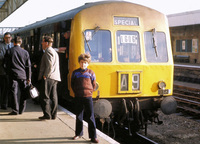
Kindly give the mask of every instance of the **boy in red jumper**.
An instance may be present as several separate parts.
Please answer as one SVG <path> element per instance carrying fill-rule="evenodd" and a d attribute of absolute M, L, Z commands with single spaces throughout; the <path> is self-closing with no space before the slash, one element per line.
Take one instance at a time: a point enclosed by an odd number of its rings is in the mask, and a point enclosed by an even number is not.
<path fill-rule="evenodd" d="M 88 130 L 89 134 L 89 138 L 91 138 L 91 142 L 97 143 L 100 141 L 97 139 L 96 132 L 96 127 L 94 115 L 93 105 L 92 94 L 96 86 L 96 80 L 95 73 L 91 70 L 86 67 L 89 65 L 91 58 L 92 57 L 88 54 L 81 54 L 78 58 L 78 63 L 79 61 L 80 68 L 77 69 L 73 71 L 71 79 L 71 86 L 73 91 L 75 95 L 76 121 L 76 125 L 75 136 L 72 138 L 75 140 L 79 138 L 83 135 L 83 118 L 84 110 L 87 114 Z"/>

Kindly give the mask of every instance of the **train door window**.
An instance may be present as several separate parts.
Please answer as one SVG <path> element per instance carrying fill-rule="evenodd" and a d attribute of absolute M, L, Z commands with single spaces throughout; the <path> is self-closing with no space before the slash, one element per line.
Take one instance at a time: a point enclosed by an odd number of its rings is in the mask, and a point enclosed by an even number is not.
<path fill-rule="evenodd" d="M 160 32 L 152 31 L 150 32 L 145 32 L 144 34 L 145 46 L 146 54 L 146 58 L 148 62 L 168 62 L 168 57 L 166 41 L 166 37 L 164 32 Z"/>
<path fill-rule="evenodd" d="M 111 39 L 111 35 L 110 31 L 106 30 L 97 30 L 99 31 L 93 30 L 86 30 L 84 34 L 85 38 L 85 52 L 88 53 L 88 51 L 91 55 L 91 62 L 111 62 L 112 60 L 112 56 Z"/>
<path fill-rule="evenodd" d="M 60 32 L 56 33 L 57 40 L 56 43 L 56 47 L 59 48 L 60 46 L 60 33 L 58 33 Z"/>
<path fill-rule="evenodd" d="M 53 33 L 50 34 L 50 35 L 54 41 L 55 41 L 55 38 Z M 53 47 L 57 47 L 55 45 L 57 44 L 54 42 L 53 45 Z"/>
<path fill-rule="evenodd" d="M 118 61 L 121 62 L 140 62 L 141 60 L 140 44 L 139 41 L 139 33 L 135 31 L 117 31 L 117 49 Z"/>
<path fill-rule="evenodd" d="M 34 36 L 31 36 L 31 46 L 30 50 L 33 55 L 34 52 Z"/>

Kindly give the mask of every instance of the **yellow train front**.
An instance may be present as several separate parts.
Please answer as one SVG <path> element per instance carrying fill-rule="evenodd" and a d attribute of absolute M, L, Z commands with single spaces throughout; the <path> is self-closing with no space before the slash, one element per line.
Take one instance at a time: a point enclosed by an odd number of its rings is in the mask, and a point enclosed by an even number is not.
<path fill-rule="evenodd" d="M 167 18 L 161 13 L 152 9 L 136 4 L 124 2 L 107 2 L 103 3 L 99 3 L 82 10 L 74 16 L 71 25 L 71 31 L 69 57 L 69 64 L 68 87 L 70 90 L 70 95 L 74 96 L 70 86 L 70 78 L 73 70 L 79 67 L 78 61 L 78 56 L 82 53 L 91 53 L 92 59 L 89 68 L 95 72 L 98 85 L 97 90 L 93 93 L 95 115 L 101 119 L 108 118 L 111 114 L 113 119 L 121 124 L 128 123 L 132 130 L 137 130 L 141 127 L 146 124 L 148 120 L 154 121 L 157 116 L 156 112 L 160 107 L 165 114 L 172 114 L 176 109 L 176 101 L 172 98 L 173 86 L 173 62 Z"/>

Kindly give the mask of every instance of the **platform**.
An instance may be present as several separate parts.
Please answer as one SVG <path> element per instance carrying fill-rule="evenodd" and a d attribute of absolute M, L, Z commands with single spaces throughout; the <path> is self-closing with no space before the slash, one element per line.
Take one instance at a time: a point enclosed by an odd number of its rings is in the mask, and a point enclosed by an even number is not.
<path fill-rule="evenodd" d="M 25 112 L 21 115 L 8 115 L 8 114 L 11 110 L 9 107 L 8 110 L 0 110 L 0 144 L 11 144 L 15 143 L 26 144 L 51 144 L 51 143 L 55 144 L 59 144 L 63 143 L 65 144 L 70 143 L 68 144 L 76 143 L 80 144 L 91 143 L 89 138 L 88 135 L 87 124 L 88 123 L 84 122 L 84 133 L 83 137 L 77 140 L 72 139 L 75 133 L 75 115 L 63 108 L 63 107 L 59 106 L 58 111 L 58 115 L 56 120 L 39 120 L 38 117 L 43 115 L 40 105 L 35 105 L 32 100 L 28 100 L 27 103 L 27 107 Z M 98 143 L 103 144 L 116 144 L 119 142 L 117 142 L 111 138 L 101 132 L 101 131 L 97 130 L 97 138 L 98 138 L 100 142 Z"/>

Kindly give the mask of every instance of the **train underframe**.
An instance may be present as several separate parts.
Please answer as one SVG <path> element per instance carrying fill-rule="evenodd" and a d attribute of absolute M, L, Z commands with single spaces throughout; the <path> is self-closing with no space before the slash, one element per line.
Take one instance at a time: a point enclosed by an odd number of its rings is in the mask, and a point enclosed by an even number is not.
<path fill-rule="evenodd" d="M 94 109 L 95 117 L 99 119 L 102 125 L 101 129 L 103 130 L 104 126 L 104 123 L 107 122 L 108 124 L 108 135 L 109 133 L 110 126 L 113 126 L 113 123 L 118 124 L 120 127 L 128 129 L 129 134 L 130 136 L 135 134 L 135 133 L 141 129 L 145 129 L 145 134 L 147 134 L 147 125 L 153 123 L 155 123 L 159 125 L 163 123 L 163 122 L 159 120 L 158 116 L 159 116 L 157 112 L 160 107 L 162 111 L 165 114 L 170 114 L 175 112 L 177 104 L 176 103 L 175 99 L 171 96 L 167 97 L 162 97 L 162 96 L 158 98 L 134 98 L 112 99 L 102 99 L 94 100 Z"/>

